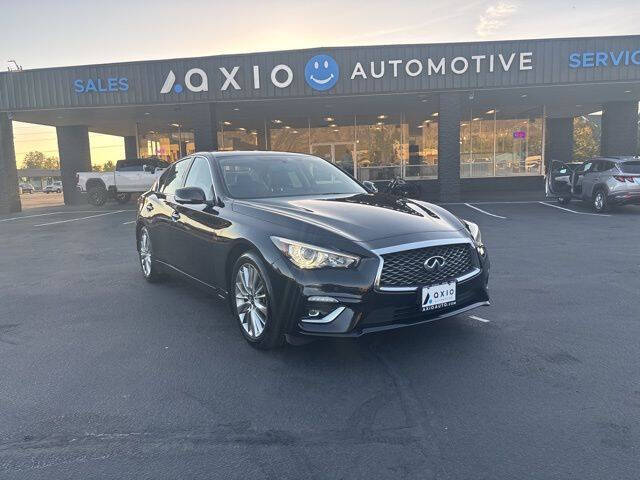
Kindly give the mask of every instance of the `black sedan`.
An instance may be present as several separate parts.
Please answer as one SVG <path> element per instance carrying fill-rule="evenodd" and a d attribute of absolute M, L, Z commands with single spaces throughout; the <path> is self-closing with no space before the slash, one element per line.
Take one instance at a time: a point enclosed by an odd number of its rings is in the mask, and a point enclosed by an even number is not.
<path fill-rule="evenodd" d="M 193 154 L 173 164 L 139 200 L 136 236 L 143 277 L 152 282 L 173 271 L 227 299 L 245 339 L 255 347 L 270 348 L 308 336 L 354 336 L 436 320 L 488 304 L 489 260 L 477 226 L 429 203 L 376 192 L 373 184 L 361 184 L 330 162 L 309 155 L 275 152 L 217 152 Z"/>

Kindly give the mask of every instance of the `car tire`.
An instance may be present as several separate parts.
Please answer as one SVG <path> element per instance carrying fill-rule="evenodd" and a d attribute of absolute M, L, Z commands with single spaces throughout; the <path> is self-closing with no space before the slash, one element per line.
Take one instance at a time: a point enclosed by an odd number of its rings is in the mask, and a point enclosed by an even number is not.
<path fill-rule="evenodd" d="M 229 295 L 231 296 L 230 302 L 233 315 L 237 322 L 242 335 L 249 344 L 255 348 L 267 350 L 282 346 L 285 342 L 285 322 L 274 313 L 278 310 L 273 303 L 275 298 L 270 278 L 263 260 L 255 251 L 249 251 L 240 256 L 236 261 L 231 271 Z"/>
<path fill-rule="evenodd" d="M 103 206 L 106 202 L 108 197 L 106 189 L 103 185 L 96 185 L 91 187 L 87 190 L 87 194 L 89 203 L 95 206 Z"/>
<path fill-rule="evenodd" d="M 153 247 L 150 233 L 147 227 L 142 227 L 138 239 L 138 249 L 140 266 L 144 277 L 148 282 L 153 283 L 160 281 L 163 277 L 163 273 L 157 262 L 153 258 Z"/>
<path fill-rule="evenodd" d="M 571 202 L 571 198 L 569 197 L 558 197 L 558 203 L 560 203 L 562 205 L 567 205 Z"/>
<path fill-rule="evenodd" d="M 610 207 L 607 198 L 606 192 L 602 189 L 599 189 L 594 192 L 592 199 L 592 202 L 591 202 L 593 210 L 598 213 L 603 213 L 608 211 Z"/>
<path fill-rule="evenodd" d="M 118 204 L 125 204 L 129 202 L 131 198 L 131 193 L 116 193 L 115 198 Z"/>

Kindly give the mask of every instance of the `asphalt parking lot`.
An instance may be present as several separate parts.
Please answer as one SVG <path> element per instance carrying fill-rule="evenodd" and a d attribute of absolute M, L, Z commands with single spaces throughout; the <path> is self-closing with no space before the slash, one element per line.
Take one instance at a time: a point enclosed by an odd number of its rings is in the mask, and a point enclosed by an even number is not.
<path fill-rule="evenodd" d="M 432 324 L 351 340 L 326 340 L 264 353 L 247 347 L 223 302 L 177 279 L 155 285 L 145 283 L 139 271 L 134 242 L 134 205 L 69 209 L 59 207 L 0 219 L 0 479 L 168 478 L 317 479 L 637 479 L 640 475 L 640 251 L 640 207 L 626 207 L 608 215 L 597 215 L 575 203 L 561 209 L 554 202 L 447 204 L 455 214 L 479 224 L 492 259 L 491 306 Z"/>

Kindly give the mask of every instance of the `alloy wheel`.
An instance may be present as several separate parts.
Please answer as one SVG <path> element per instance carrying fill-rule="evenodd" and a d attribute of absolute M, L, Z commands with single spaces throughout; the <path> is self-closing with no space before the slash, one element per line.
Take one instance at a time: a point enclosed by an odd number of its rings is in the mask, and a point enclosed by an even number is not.
<path fill-rule="evenodd" d="M 140 239 L 140 246 L 139 250 L 140 254 L 140 260 L 143 273 L 148 278 L 151 274 L 152 265 L 151 258 L 151 241 L 148 233 L 146 229 L 143 229 Z"/>
<path fill-rule="evenodd" d="M 594 201 L 594 205 L 597 211 L 602 210 L 602 209 L 604 205 L 604 197 L 602 193 L 598 192 L 595 197 Z"/>
<path fill-rule="evenodd" d="M 262 334 L 267 324 L 268 318 L 268 301 L 266 285 L 264 280 L 258 269 L 253 265 L 249 263 L 245 263 L 239 269 L 236 275 L 235 284 L 235 291 L 236 307 L 239 320 L 244 331 L 251 339 L 258 339 Z"/>

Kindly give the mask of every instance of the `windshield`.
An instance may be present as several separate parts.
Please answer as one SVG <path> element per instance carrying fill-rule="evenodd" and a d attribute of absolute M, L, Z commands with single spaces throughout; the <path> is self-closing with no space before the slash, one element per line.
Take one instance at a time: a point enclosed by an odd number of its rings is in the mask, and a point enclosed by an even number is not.
<path fill-rule="evenodd" d="M 622 173 L 635 174 L 640 174 L 640 161 L 630 161 L 626 162 L 623 162 L 618 164 L 619 167 Z"/>
<path fill-rule="evenodd" d="M 219 158 L 219 164 L 222 170 L 224 183 L 230 195 L 234 198 L 242 199 L 331 194 L 359 194 L 367 192 L 361 186 L 345 173 L 330 163 L 317 157 L 302 155 L 284 155 L 280 156 L 272 155 L 240 155 Z"/>

